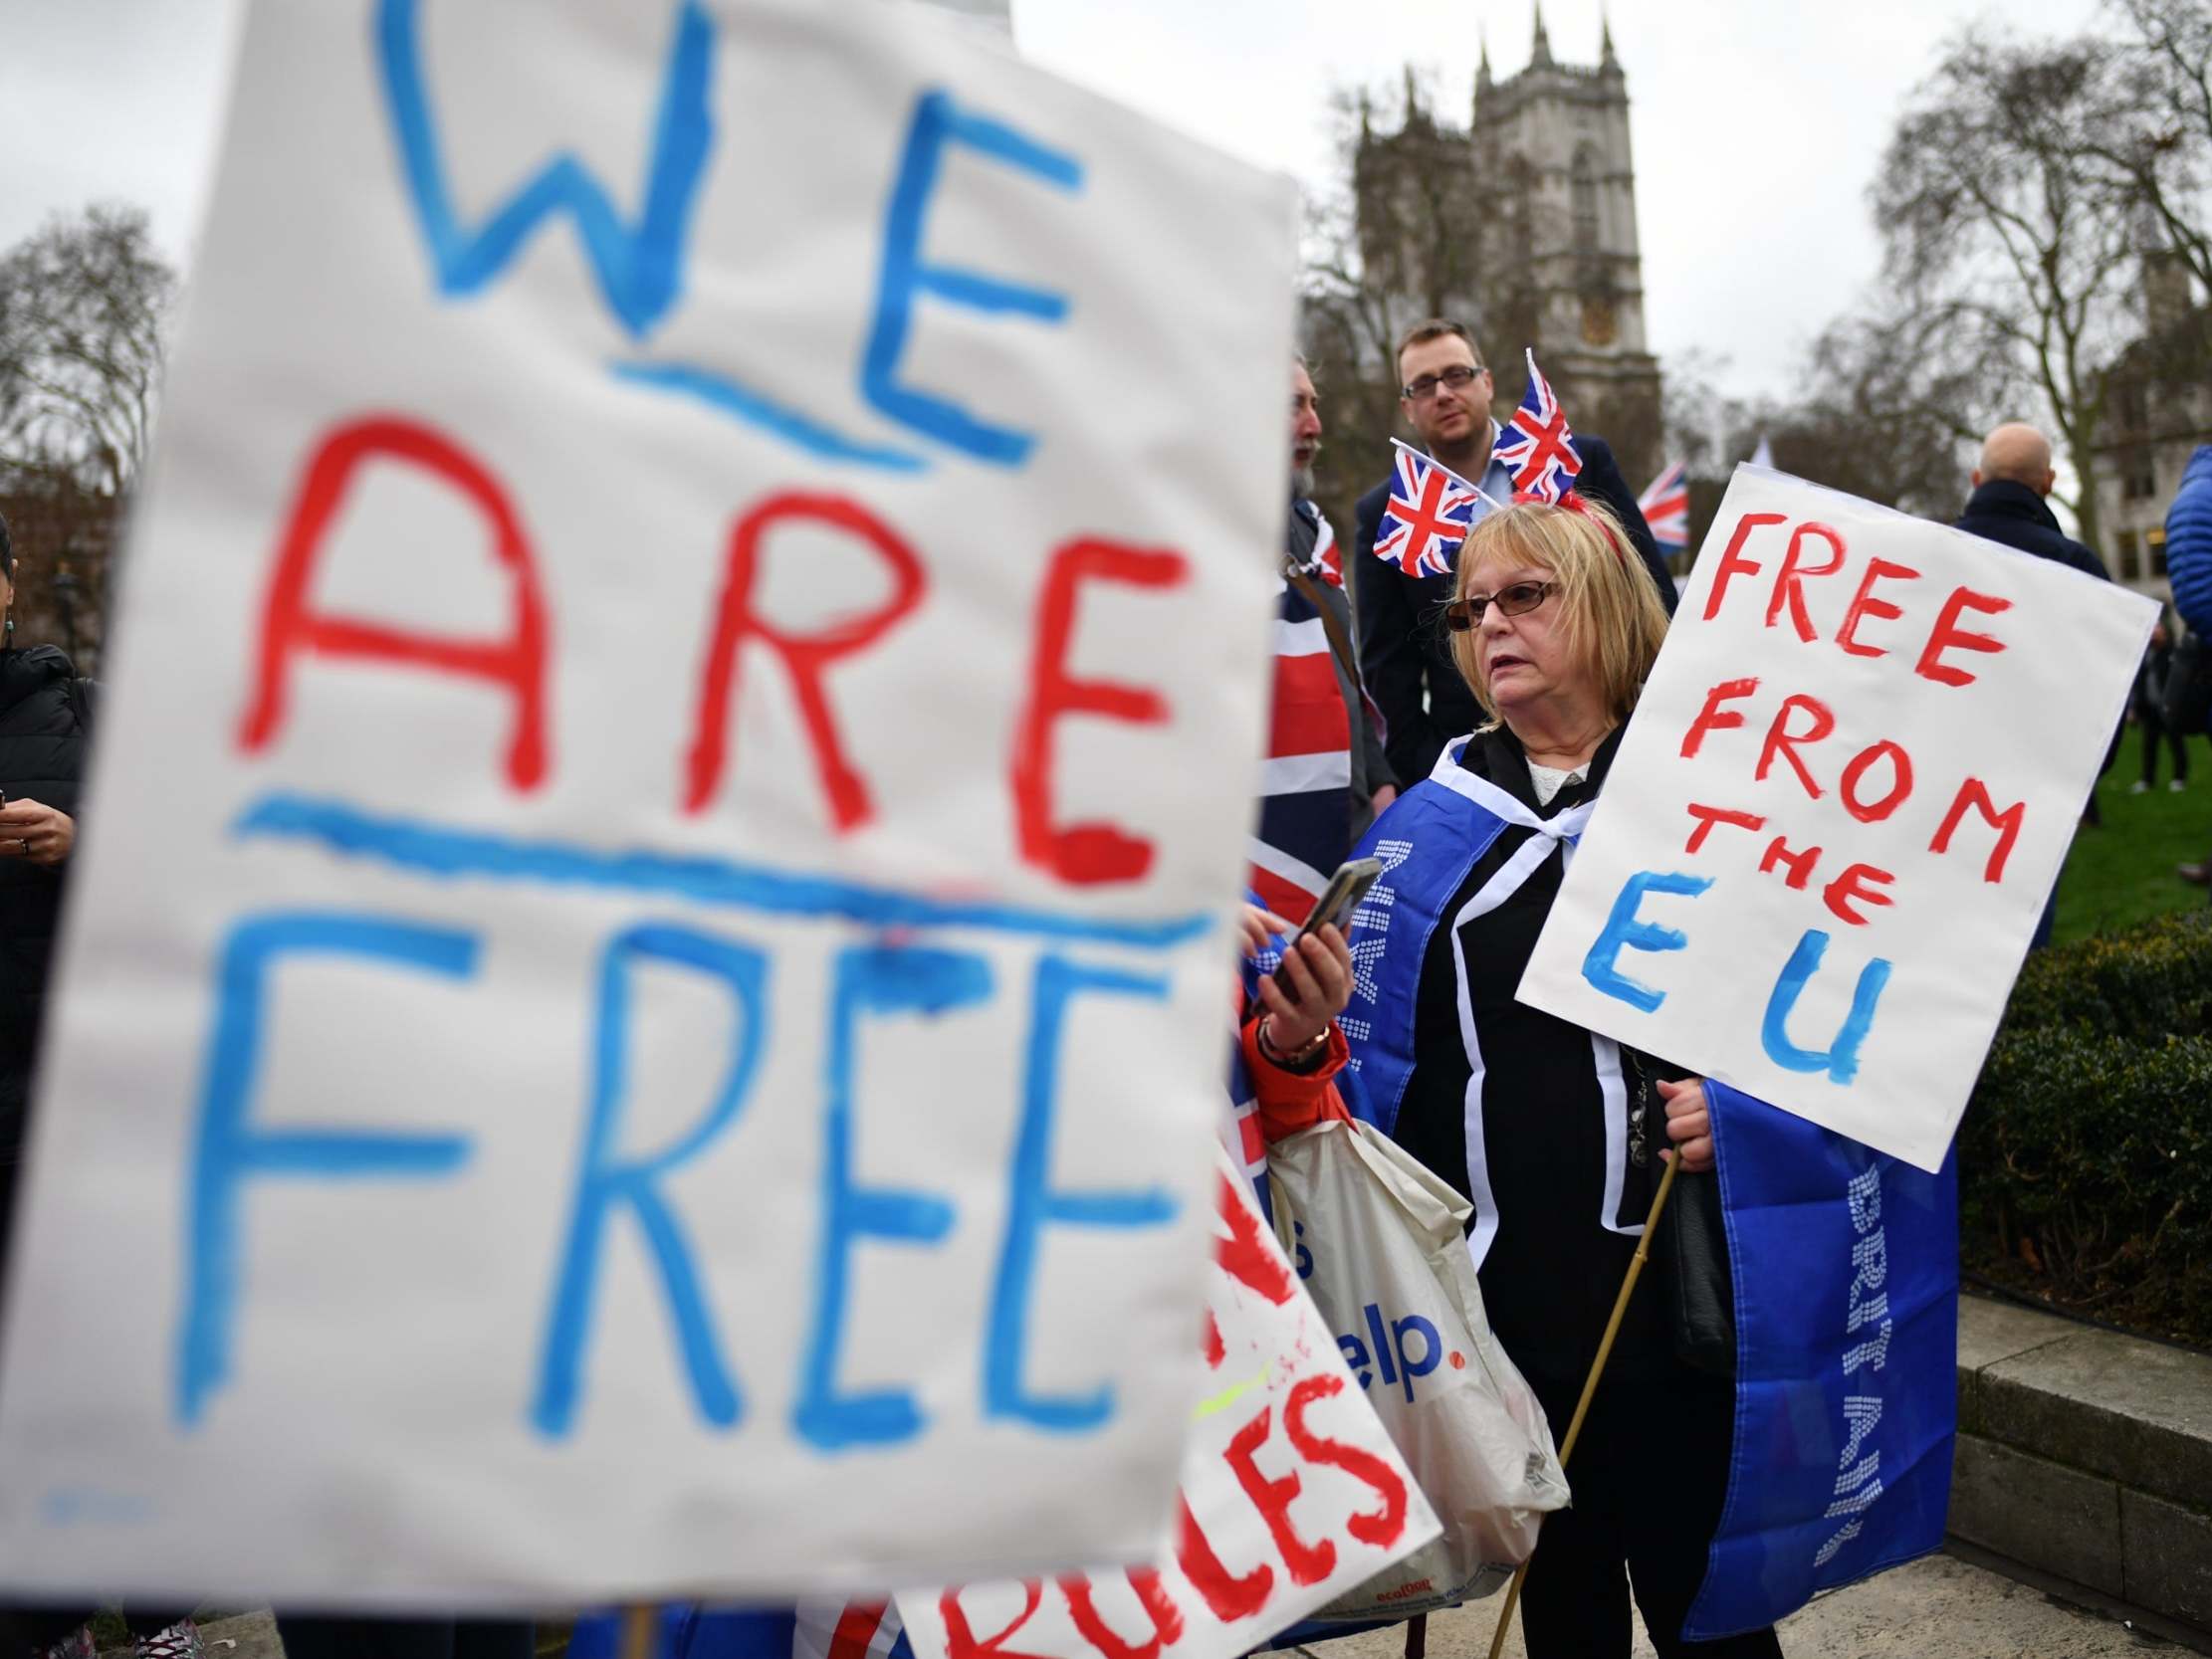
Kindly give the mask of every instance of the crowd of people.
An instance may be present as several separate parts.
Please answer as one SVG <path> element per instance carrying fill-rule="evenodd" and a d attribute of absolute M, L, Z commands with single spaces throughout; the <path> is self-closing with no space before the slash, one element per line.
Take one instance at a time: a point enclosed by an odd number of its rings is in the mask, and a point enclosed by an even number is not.
<path fill-rule="evenodd" d="M 1419 959 L 1384 957 L 1373 968 L 1385 987 L 1345 1043 L 1311 1038 L 1306 1067 L 1335 1077 L 1356 1056 L 1343 1107 L 1375 1123 L 1469 1201 L 1468 1238 L 1492 1327 L 1559 1426 L 1571 1415 L 1666 1156 L 1694 1180 L 1712 1167 L 1709 1126 L 1697 1079 L 1515 1000 L 1515 991 L 1562 880 L 1561 845 L 1587 821 L 1667 627 L 1676 587 L 1604 440 L 1578 432 L 1582 474 L 1558 504 L 1515 498 L 1513 474 L 1498 462 L 1493 379 L 1466 327 L 1438 318 L 1408 331 L 1397 352 L 1402 413 L 1430 456 L 1503 506 L 1477 518 L 1447 570 L 1415 572 L 1372 555 L 1393 492 L 1387 482 L 1360 499 L 1348 578 L 1369 726 L 1345 690 L 1349 731 L 1383 725 L 1385 769 L 1367 757 L 1341 822 L 1360 822 L 1388 791 L 1398 802 L 1373 834 L 1407 851 L 1392 875 L 1394 911 L 1421 906 Z M 1575 1503 L 1545 1522 L 1522 1601 L 1531 1655 L 1628 1655 L 1632 1594 L 1658 1653 L 1778 1654 L 1773 1630 L 1686 1644 L 1679 1630 L 1703 1575 L 1730 1469 L 1733 1388 L 1676 1358 L 1657 1296 L 1632 1304 L 1569 1470 Z M 2166 553 L 2185 634 L 2159 625 L 2132 706 L 2144 728 L 2146 788 L 2161 738 L 2170 744 L 2178 788 L 2212 689 L 2212 445 L 2198 451 L 2168 520 Z M 1988 434 L 1956 528 L 2109 581 L 2098 554 L 2065 533 L 2047 501 L 2057 481 L 2049 442 L 2030 425 L 2009 423 Z M 1314 387 L 1302 364 L 1292 374 L 1293 507 L 1285 576 L 1315 574 L 1309 468 L 1323 429 Z M 1281 1050 L 1262 1019 L 1246 1031 L 1263 1116 Z M 1286 1125 L 1312 1121 L 1310 1084 Z M 2212 879 L 2210 860 L 2180 872 L 2189 881 Z M 1308 864 L 1329 870 L 1329 848 L 1310 847 Z M 2047 906 L 2036 942 L 2048 942 L 2054 916 Z"/>
<path fill-rule="evenodd" d="M 1397 352 L 1403 416 L 1430 456 L 1501 504 L 1475 520 L 1446 570 L 1417 574 L 1372 554 L 1391 499 L 1387 483 L 1361 499 L 1348 554 L 1312 500 L 1312 461 L 1324 433 L 1320 396 L 1302 362 L 1291 371 L 1292 498 L 1287 515 L 1271 754 L 1289 760 L 1257 810 L 1247 947 L 1282 957 L 1246 998 L 1238 1061 L 1264 1122 L 1279 1135 L 1336 1114 L 1363 1116 L 1453 1186 L 1469 1204 L 1468 1239 L 1493 1330 L 1559 1426 L 1569 1417 L 1667 1158 L 1705 1179 L 1714 1157 L 1699 1080 L 1516 1000 L 1516 987 L 1561 884 L 1565 844 L 1589 818 L 1667 629 L 1676 587 L 1605 442 L 1581 433 L 1577 488 L 1557 501 L 1519 499 L 1499 457 L 1492 375 L 1467 328 L 1439 318 L 1409 331 Z M 1569 1471 L 1575 1503 L 1546 1522 L 1524 1588 L 1527 1648 L 1534 1655 L 1628 1655 L 1632 1597 L 1659 1654 L 1778 1655 L 1772 1629 L 1691 1645 L 1679 1632 L 1703 1576 L 1730 1470 L 1733 1386 L 1677 1358 L 1654 1296 L 1632 1305 Z M 95 690 L 53 646 L 12 647 L 0 662 L 0 1240 L 7 1231 L 54 935 L 74 838 Z M 2212 680 L 2212 446 L 2198 451 L 2168 524 L 2167 553 L 2181 629 L 2160 628 L 2136 700 L 2149 785 L 2163 738 L 2179 787 Z M 1392 876 L 1396 903 L 1420 910 L 1422 949 L 1371 964 L 1384 986 L 1375 1018 L 1339 1024 L 1354 987 L 1353 955 L 1338 927 L 1280 945 L 1314 884 L 1372 834 L 1405 849 Z M 1988 436 L 1959 528 L 2108 580 L 2096 553 L 2066 536 L 2050 509 L 2051 448 L 2031 427 L 2007 424 Z M 529 1653 L 528 1624 L 285 1619 L 293 1659 L 436 1659 Z M 87 1608 L 0 1615 L 0 1652 L 68 1659 L 87 1650 Z M 130 1609 L 126 1621 L 142 1659 L 193 1659 L 197 1643 L 187 1613 Z M 12 606 L 14 561 L 0 525 L 0 601 Z"/>

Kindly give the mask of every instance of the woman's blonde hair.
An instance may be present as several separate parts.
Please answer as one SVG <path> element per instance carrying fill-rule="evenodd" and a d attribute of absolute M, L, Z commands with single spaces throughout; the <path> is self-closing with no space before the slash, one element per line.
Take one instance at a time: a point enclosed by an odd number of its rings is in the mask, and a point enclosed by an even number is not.
<path fill-rule="evenodd" d="M 1490 514 L 1473 526 L 1457 558 L 1455 599 L 1462 600 L 1480 585 L 1473 579 L 1488 566 L 1535 566 L 1551 571 L 1559 584 L 1560 631 L 1565 644 L 1593 678 L 1615 724 L 1627 721 L 1665 635 L 1668 619 L 1652 579 L 1618 521 L 1604 506 L 1584 501 L 1576 511 L 1540 503 L 1522 503 Z M 1501 718 L 1478 674 L 1473 630 L 1450 635 L 1453 661 L 1494 726 Z"/>

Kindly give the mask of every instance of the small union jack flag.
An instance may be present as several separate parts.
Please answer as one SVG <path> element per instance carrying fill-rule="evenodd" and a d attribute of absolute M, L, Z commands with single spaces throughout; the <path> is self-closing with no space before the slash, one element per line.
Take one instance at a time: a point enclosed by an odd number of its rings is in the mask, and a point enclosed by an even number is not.
<path fill-rule="evenodd" d="M 1393 490 L 1373 547 L 1375 555 L 1398 566 L 1408 576 L 1442 574 L 1450 571 L 1452 554 L 1469 529 L 1481 496 L 1421 455 L 1400 445 L 1396 452 Z"/>
<path fill-rule="evenodd" d="M 1512 471 L 1515 495 L 1531 495 L 1554 504 L 1573 488 L 1582 465 L 1569 425 L 1548 382 L 1536 367 L 1532 350 L 1527 352 L 1528 382 L 1526 394 L 1494 446 L 1494 457 Z"/>
<path fill-rule="evenodd" d="M 1676 462 L 1667 466 L 1640 498 L 1638 504 L 1658 544 L 1665 551 L 1679 551 L 1687 546 L 1688 490 L 1684 463 Z"/>

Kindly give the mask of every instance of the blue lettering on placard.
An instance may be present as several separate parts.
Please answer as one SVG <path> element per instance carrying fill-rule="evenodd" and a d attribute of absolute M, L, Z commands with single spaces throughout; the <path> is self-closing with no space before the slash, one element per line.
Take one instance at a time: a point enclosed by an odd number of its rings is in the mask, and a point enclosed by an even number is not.
<path fill-rule="evenodd" d="M 868 1237 L 914 1244 L 941 1244 L 955 1222 L 955 1207 L 940 1197 L 894 1188 L 861 1186 L 854 1178 L 854 1086 L 858 1037 L 864 1015 L 905 1013 L 935 1016 L 989 999 L 994 980 L 987 960 L 975 954 L 924 948 L 859 946 L 842 950 L 835 963 L 829 1016 L 822 1214 L 812 1335 L 803 1356 L 791 1423 L 801 1437 L 824 1451 L 901 1442 L 919 1435 L 927 1420 L 908 1389 L 842 1392 L 836 1383 L 850 1288 L 850 1253 L 856 1241 Z"/>
<path fill-rule="evenodd" d="M 1069 308 L 1065 295 L 925 261 L 921 252 L 928 201 L 938 182 L 944 150 L 957 143 L 1070 192 L 1080 190 L 1084 172 L 1076 158 L 1048 147 L 1000 121 L 962 109 L 945 91 L 932 89 L 917 101 L 888 208 L 874 322 L 862 359 L 860 382 L 864 395 L 881 411 L 935 440 L 996 465 L 1019 466 L 1034 447 L 1033 435 L 982 421 L 948 398 L 904 384 L 897 373 L 911 328 L 916 298 L 929 296 L 991 314 L 1012 314 L 1051 324 L 1064 321 Z"/>
<path fill-rule="evenodd" d="M 964 928 L 1014 935 L 1166 949 L 1202 936 L 1216 924 L 1206 911 L 1153 919 L 1090 917 L 996 902 L 953 900 L 700 855 L 674 855 L 639 849 L 614 852 L 568 842 L 529 839 L 369 812 L 347 802 L 275 792 L 250 805 L 232 824 L 235 837 L 316 844 L 339 856 L 374 860 L 395 869 L 439 878 L 538 883 L 592 891 L 680 899 L 708 906 L 791 918 L 835 918 L 875 928 Z"/>
<path fill-rule="evenodd" d="M 476 971 L 479 939 L 471 933 L 343 913 L 289 912 L 249 916 L 234 926 L 221 951 L 216 1015 L 202 1079 L 195 1149 L 188 1171 L 185 1301 L 176 1341 L 172 1410 L 187 1429 L 200 1422 L 212 1393 L 228 1380 L 241 1263 L 240 1186 L 257 1175 L 334 1181 L 452 1176 L 466 1163 L 471 1143 L 467 1137 L 336 1130 L 253 1130 L 248 1120 L 263 1052 L 263 1027 L 272 969 L 286 957 L 327 956 L 375 961 L 458 979 Z"/>
<path fill-rule="evenodd" d="M 678 6 L 636 227 L 626 226 L 596 178 L 572 154 L 561 152 L 472 229 L 463 225 L 454 204 L 438 130 L 427 94 L 418 32 L 419 0 L 381 0 L 375 30 L 382 88 L 415 220 L 429 252 L 438 292 L 453 300 L 477 296 L 503 275 L 541 225 L 565 212 L 573 224 L 600 297 L 622 329 L 640 341 L 666 319 L 683 297 L 689 235 L 715 134 L 710 104 L 715 71 L 716 23 L 696 0 Z M 687 399 L 746 422 L 817 459 L 906 473 L 923 469 L 923 457 L 896 447 L 854 438 L 720 371 L 694 364 L 622 360 L 610 366 L 620 381 Z"/>
<path fill-rule="evenodd" d="M 1054 1183 L 1052 1150 L 1068 1010 L 1078 995 L 1168 998 L 1167 977 L 1073 963 L 1048 947 L 1079 941 L 1146 951 L 1175 950 L 1216 926 L 1210 913 L 1109 919 L 987 900 L 930 896 L 699 854 L 602 848 L 372 813 L 346 802 L 273 792 L 248 807 L 231 825 L 240 841 L 272 840 L 432 880 L 679 901 L 765 917 L 842 922 L 878 931 L 950 929 L 1044 941 L 1049 949 L 1035 968 L 1003 1227 L 981 1331 L 982 1413 L 1056 1435 L 1093 1432 L 1114 1418 L 1113 1384 L 1032 1386 L 1030 1340 L 1047 1228 L 1132 1230 L 1172 1224 L 1181 1207 L 1171 1188 L 1069 1189 Z M 532 1400 L 533 1428 L 552 1439 L 571 1433 L 580 1414 L 596 1285 L 616 1210 L 635 1217 L 659 1277 L 698 1415 L 724 1429 L 746 1417 L 746 1402 L 709 1315 L 705 1267 L 661 1190 L 738 1121 L 770 1040 L 766 953 L 665 923 L 632 929 L 612 940 L 602 960 L 592 1078 L 569 1224 L 552 1282 Z M 195 1168 L 186 1297 L 178 1335 L 177 1415 L 189 1424 L 226 1375 L 238 1281 L 236 1190 L 248 1174 L 433 1177 L 459 1168 L 472 1145 L 466 1138 L 332 1133 L 255 1135 L 246 1131 L 268 962 L 289 949 L 367 955 L 463 976 L 475 970 L 477 937 L 355 916 L 286 915 L 243 922 L 224 952 Z M 981 955 L 873 943 L 833 957 L 818 1281 L 790 1418 L 797 1438 L 824 1452 L 909 1439 L 930 1426 L 912 1389 L 842 1390 L 838 1378 L 854 1248 L 867 1238 L 918 1247 L 943 1243 L 958 1217 L 940 1195 L 861 1185 L 854 1173 L 856 1041 L 871 1015 L 941 1013 L 991 997 L 995 981 Z M 716 1095 L 676 1143 L 645 1156 L 622 1149 L 634 973 L 654 962 L 692 969 L 727 984 L 743 1023 Z M 1383 1351 L 1386 1368 L 1424 1375 L 1429 1345 L 1409 1345 L 1410 1326 Z"/>
<path fill-rule="evenodd" d="M 1639 920 L 1637 914 L 1647 892 L 1695 897 L 1711 887 L 1713 880 L 1681 874 L 1645 871 L 1631 876 L 1616 900 L 1603 930 L 1588 951 L 1582 965 L 1582 976 L 1596 989 L 1649 1013 L 1657 1011 L 1667 994 L 1630 978 L 1618 969 L 1617 958 L 1624 947 L 1654 952 L 1684 949 L 1687 940 L 1685 933 Z"/>
<path fill-rule="evenodd" d="M 573 1431 L 606 1232 L 619 1208 L 632 1213 L 660 1271 L 687 1375 L 701 1416 L 714 1425 L 733 1428 L 742 1416 L 742 1396 L 719 1348 L 685 1232 L 663 1197 L 659 1183 L 700 1156 L 737 1120 L 765 1051 L 769 1027 L 768 956 L 756 947 L 666 924 L 628 929 L 611 940 L 601 961 L 591 1092 L 575 1196 L 548 1319 L 532 1421 L 539 1433 L 558 1439 Z M 739 1022 L 728 1068 L 710 1105 L 691 1129 L 670 1145 L 648 1156 L 623 1156 L 619 1146 L 626 1108 L 633 973 L 641 962 L 686 968 L 724 982 L 734 996 Z"/>
<path fill-rule="evenodd" d="M 1810 1073 L 1826 1072 L 1835 1084 L 1850 1085 L 1859 1071 L 1861 1047 L 1870 1029 L 1880 997 L 1891 975 L 1893 963 L 1880 957 L 1872 958 L 1858 977 L 1851 1008 L 1828 1051 L 1807 1050 L 1790 1041 L 1786 1024 L 1806 985 L 1820 965 L 1831 939 L 1828 933 L 1809 929 L 1802 937 L 1779 976 L 1769 1000 L 1761 1027 L 1762 1044 L 1770 1059 L 1788 1070 Z"/>
<path fill-rule="evenodd" d="M 1180 1208 L 1173 1194 L 1159 1188 L 1134 1191 L 1068 1191 L 1051 1185 L 1051 1154 L 1062 1038 L 1068 1006 L 1078 994 L 1098 993 L 1166 1001 L 1170 993 L 1167 979 L 1083 965 L 1049 952 L 1038 963 L 1025 1065 L 1023 1103 L 1012 1161 L 1008 1216 L 986 1337 L 984 1408 L 987 1416 L 1016 1418 L 1057 1433 L 1092 1430 L 1109 1420 L 1115 1407 L 1111 1385 L 1103 1384 L 1086 1394 L 1032 1394 L 1023 1381 L 1031 1300 L 1041 1236 L 1049 1225 L 1120 1229 L 1163 1226 L 1173 1221 Z"/>
<path fill-rule="evenodd" d="M 714 71 L 715 25 L 703 6 L 691 0 L 680 6 L 666 67 L 641 209 L 635 230 L 626 227 L 597 181 L 572 154 L 560 153 L 473 230 L 462 226 L 453 204 L 440 144 L 424 86 L 417 26 L 419 0 L 381 0 L 375 33 L 384 92 L 410 195 L 442 294 L 455 297 L 475 295 L 500 276 L 540 225 L 564 211 L 571 217 L 605 305 L 633 336 L 643 337 L 676 305 L 683 287 L 686 239 L 714 134 L 709 104 Z"/>

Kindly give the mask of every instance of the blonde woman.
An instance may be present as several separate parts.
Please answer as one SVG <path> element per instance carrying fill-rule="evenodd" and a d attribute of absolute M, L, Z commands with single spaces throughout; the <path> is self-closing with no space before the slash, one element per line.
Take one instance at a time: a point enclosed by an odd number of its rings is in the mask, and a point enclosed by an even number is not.
<path fill-rule="evenodd" d="M 1469 1241 L 1493 1329 L 1563 1434 L 1631 1256 L 1671 1136 L 1688 1171 L 1711 1167 L 1702 1091 L 1607 1039 L 1517 1002 L 1514 992 L 1559 887 L 1570 845 L 1588 821 L 1668 620 L 1622 527 L 1602 508 L 1568 497 L 1568 507 L 1522 502 L 1478 522 L 1461 548 L 1446 620 L 1455 663 L 1487 717 L 1376 825 L 1366 848 L 1386 859 L 1388 897 L 1366 913 L 1384 919 L 1372 1009 L 1356 1001 L 1347 1025 L 1366 1115 L 1471 1201 Z M 1675 1360 L 1658 1294 L 1634 1302 L 1568 1471 L 1575 1507 L 1547 1517 L 1522 1599 L 1530 1655 L 1628 1656 L 1631 1589 L 1659 1654 L 1779 1655 L 1771 1629 L 1710 1644 L 1682 1644 L 1678 1630 L 1700 1583 L 1727 1485 L 1733 1387 Z"/>

